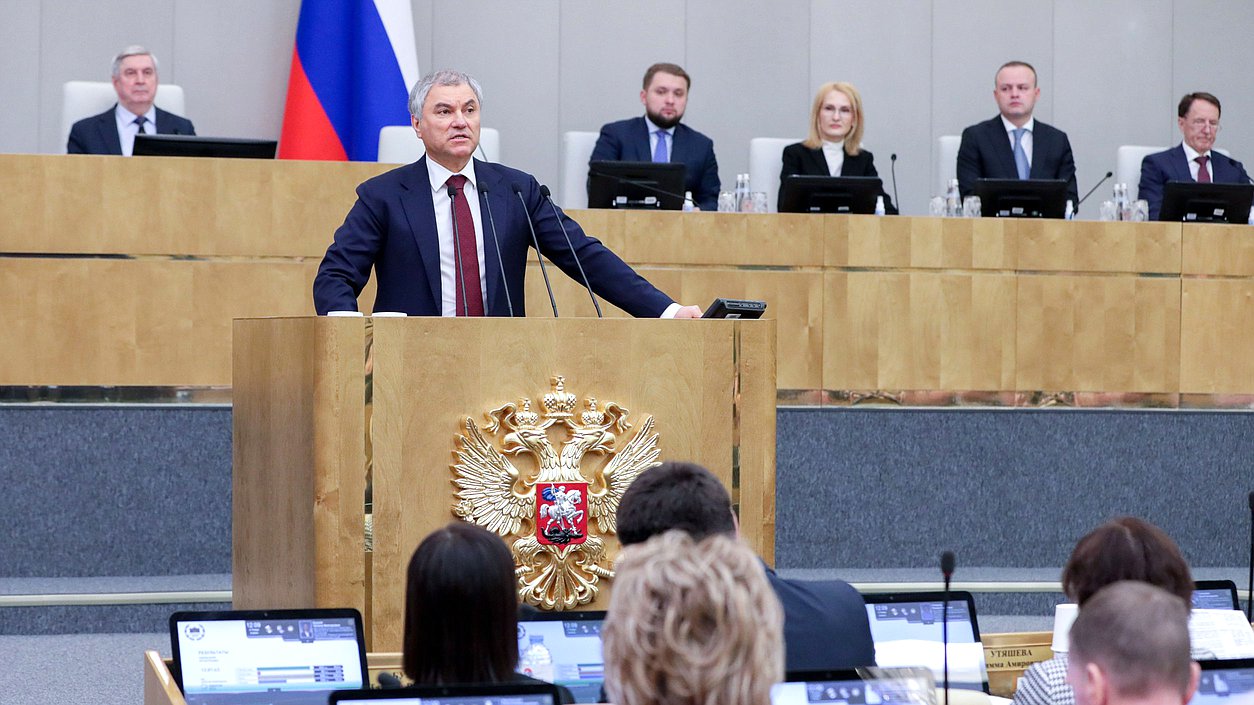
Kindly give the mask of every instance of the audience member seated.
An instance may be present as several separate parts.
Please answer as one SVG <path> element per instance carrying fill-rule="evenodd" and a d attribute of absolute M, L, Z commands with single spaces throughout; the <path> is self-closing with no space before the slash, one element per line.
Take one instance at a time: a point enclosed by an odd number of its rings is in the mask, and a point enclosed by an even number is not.
<path fill-rule="evenodd" d="M 1071 628 L 1068 678 L 1074 691 L 1077 705 L 1183 705 L 1190 701 L 1199 683 L 1200 667 L 1190 659 L 1189 601 L 1146 583 L 1123 581 L 1103 588 L 1086 604 Z"/>
<path fill-rule="evenodd" d="M 684 164 L 686 170 L 685 185 L 700 210 L 716 211 L 720 183 L 712 139 L 681 123 L 685 110 L 691 81 L 689 76 L 678 64 L 658 63 L 649 67 L 644 75 L 640 99 L 645 108 L 645 116 L 609 123 L 603 126 L 589 161 L 675 162 Z"/>
<path fill-rule="evenodd" d="M 605 675 L 609 701 L 618 705 L 769 705 L 771 686 L 783 679 L 782 610 L 751 550 L 735 537 L 715 534 L 698 541 L 681 531 L 672 531 L 624 549 L 618 560 L 610 607 L 602 632 Z"/>
<path fill-rule="evenodd" d="M 453 522 L 427 536 L 415 550 L 408 567 L 402 662 L 405 675 L 417 684 L 535 682 L 532 678 L 516 672 L 518 660 L 518 603 L 513 558 L 503 539 L 485 529 L 463 522 Z M 575 702 L 568 688 L 560 687 L 562 704 Z"/>
<path fill-rule="evenodd" d="M 829 82 L 820 86 L 815 96 L 810 113 L 809 132 L 807 140 L 786 147 L 782 156 L 781 183 L 784 177 L 794 175 L 878 177 L 872 153 L 861 148 L 861 142 L 864 130 L 864 114 L 860 94 L 852 84 L 841 82 Z M 897 210 L 887 193 L 883 192 L 886 213 L 897 214 Z"/>
<path fill-rule="evenodd" d="M 1132 517 L 1122 517 L 1101 525 L 1078 542 L 1062 573 L 1062 585 L 1066 596 L 1080 607 L 1077 622 L 1085 616 L 1088 601 L 1105 586 L 1121 581 L 1138 581 L 1159 587 L 1190 604 L 1194 582 L 1189 567 L 1175 542 L 1160 529 L 1144 520 Z M 1075 705 L 1076 698 L 1067 680 L 1067 655 L 1062 654 L 1029 667 L 1020 680 L 1013 700 L 1015 705 Z"/>
<path fill-rule="evenodd" d="M 1221 105 L 1218 98 L 1209 93 L 1196 92 L 1185 95 L 1178 104 L 1178 127 L 1182 135 L 1182 143 L 1171 149 L 1146 156 L 1142 162 L 1138 196 L 1148 202 L 1150 220 L 1157 220 L 1161 210 L 1164 186 L 1167 181 L 1249 184 L 1251 179 L 1240 162 L 1212 150 L 1220 128 Z"/>
<path fill-rule="evenodd" d="M 71 154 L 98 154 L 131 156 L 136 134 L 168 134 L 195 135 L 195 130 L 191 122 L 185 118 L 155 107 L 154 103 L 158 88 L 158 65 L 155 56 L 142 46 L 129 46 L 114 58 L 111 69 L 113 85 L 118 97 L 118 103 L 103 113 L 76 122 L 72 127 L 68 138 L 67 151 Z"/>
<path fill-rule="evenodd" d="M 851 585 L 839 580 L 815 581 L 786 580 L 759 562 L 759 566 L 783 607 L 785 617 L 784 630 L 787 670 L 792 671 L 844 669 L 875 665 L 875 654 L 864 599 Z M 620 542 L 625 547 L 641 543 L 656 535 L 675 529 L 682 530 L 698 540 L 713 535 L 737 536 L 738 530 L 729 495 L 721 483 L 708 470 L 691 463 L 667 462 L 640 475 L 624 494 L 617 511 L 617 529 Z M 616 583 L 615 596 L 622 587 Z"/>

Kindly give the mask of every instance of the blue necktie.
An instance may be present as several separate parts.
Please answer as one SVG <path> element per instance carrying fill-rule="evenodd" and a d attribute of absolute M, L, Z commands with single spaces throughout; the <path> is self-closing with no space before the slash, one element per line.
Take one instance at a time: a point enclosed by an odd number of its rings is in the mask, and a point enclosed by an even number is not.
<path fill-rule="evenodd" d="M 1018 128 L 1014 130 L 1014 141 L 1013 150 L 1016 167 L 1019 179 L 1024 180 L 1028 179 L 1030 174 L 1030 167 L 1027 156 L 1022 144 L 1022 139 L 1027 128 Z"/>
<path fill-rule="evenodd" d="M 137 134 L 146 134 L 144 128 L 145 123 L 147 122 L 147 118 L 144 116 L 137 116 L 132 123 L 137 125 Z"/>
<path fill-rule="evenodd" d="M 655 133 L 657 137 L 656 146 L 653 155 L 652 162 L 668 162 L 668 155 L 666 146 L 668 134 L 663 130 L 659 130 Z"/>

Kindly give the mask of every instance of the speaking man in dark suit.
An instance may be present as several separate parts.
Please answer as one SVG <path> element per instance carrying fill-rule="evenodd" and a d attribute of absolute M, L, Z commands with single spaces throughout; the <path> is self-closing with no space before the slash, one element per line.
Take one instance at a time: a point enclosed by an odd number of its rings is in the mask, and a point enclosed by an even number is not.
<path fill-rule="evenodd" d="M 787 580 L 763 565 L 763 569 L 783 608 L 784 614 L 785 671 L 801 671 L 846 669 L 875 665 L 875 654 L 865 602 L 860 594 L 846 582 L 837 580 L 811 581 Z M 721 483 L 705 468 L 692 463 L 666 462 L 641 474 L 624 493 L 616 513 L 616 526 L 620 543 L 624 546 L 641 543 L 658 534 L 680 529 L 698 540 L 713 534 L 736 534 L 738 530 L 729 495 Z"/>
<path fill-rule="evenodd" d="M 690 85 L 690 76 L 678 64 L 658 63 L 649 67 L 644 76 L 640 98 L 646 112 L 645 116 L 609 123 L 603 126 L 589 161 L 642 161 L 683 163 L 686 169 L 685 188 L 690 191 L 699 210 L 716 211 L 720 183 L 717 164 L 711 139 L 681 123 L 685 111 Z"/>
<path fill-rule="evenodd" d="M 1212 150 L 1220 128 L 1221 105 L 1218 98 L 1207 92 L 1194 92 L 1184 96 L 1178 104 L 1178 126 L 1182 135 L 1182 143 L 1171 149 L 1146 156 L 1142 163 L 1138 196 L 1149 203 L 1149 220 L 1158 220 L 1162 205 L 1164 184 L 1168 181 L 1191 181 L 1205 183 L 1225 183 L 1248 184 L 1251 179 L 1240 162 Z"/>
<path fill-rule="evenodd" d="M 374 310 L 425 316 L 525 316 L 524 273 L 533 222 L 541 252 L 569 275 L 579 281 L 580 263 L 596 293 L 636 317 L 699 317 L 702 311 L 694 306 L 682 307 L 645 280 L 597 240 L 585 235 L 579 225 L 547 203 L 535 178 L 516 169 L 472 159 L 479 141 L 482 92 L 477 81 L 463 73 L 445 70 L 426 75 L 410 93 L 411 124 L 427 149 L 424 158 L 366 181 L 357 188 L 358 199 L 335 234 L 314 280 L 313 295 L 318 314 L 357 311 L 357 299 L 373 269 L 378 283 Z"/>
<path fill-rule="evenodd" d="M 68 138 L 67 151 L 71 154 L 101 154 L 131 156 L 136 134 L 168 134 L 195 135 L 193 124 L 185 118 L 154 106 L 158 85 L 157 59 L 142 46 L 129 46 L 114 58 L 111 70 L 112 82 L 118 97 L 118 104 L 103 113 L 78 121 L 73 125 Z"/>
<path fill-rule="evenodd" d="M 1067 197 L 1078 206 L 1078 193 L 1072 149 L 1065 133 L 1033 118 L 1033 110 L 1040 93 L 1035 70 L 1029 63 L 1013 60 L 1003 65 L 996 74 L 994 95 L 1000 111 L 999 116 L 966 128 L 963 132 L 957 160 L 957 175 L 961 196 L 974 195 L 975 181 L 980 178 L 1019 179 L 1062 179 L 1068 182 Z"/>

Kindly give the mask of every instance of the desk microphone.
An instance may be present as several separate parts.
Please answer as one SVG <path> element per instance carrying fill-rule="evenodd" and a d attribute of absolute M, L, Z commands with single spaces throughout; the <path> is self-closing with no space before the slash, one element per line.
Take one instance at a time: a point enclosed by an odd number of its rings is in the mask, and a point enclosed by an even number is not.
<path fill-rule="evenodd" d="M 1103 178 L 1082 197 L 1075 207 L 1077 213 L 1080 205 L 1097 190 L 1098 186 L 1099 187 L 1113 176 L 1113 172 L 1108 171 Z"/>
<path fill-rule="evenodd" d="M 507 305 L 510 317 L 514 317 L 515 315 L 504 265 L 494 220 L 488 196 L 489 192 L 487 186 L 481 186 L 478 191 L 486 208 L 493 238 L 494 249 L 498 260 L 499 269 L 501 273 L 502 285 L 505 293 Z"/>
<path fill-rule="evenodd" d="M 537 258 L 542 274 L 555 318 L 559 317 L 558 311 L 548 275 L 543 259 L 528 207 L 522 193 L 522 188 L 516 183 L 512 183 L 511 188 L 522 204 L 524 214 L 537 254 Z"/>
<path fill-rule="evenodd" d="M 955 567 L 955 554 L 951 551 L 946 551 L 942 553 L 940 565 L 944 581 L 942 616 L 943 668 L 943 678 L 944 700 L 945 705 L 949 705 L 949 696 L 950 686 L 949 682 L 948 635 L 948 615 L 950 600 L 950 590 L 951 580 Z"/>
<path fill-rule="evenodd" d="M 460 237 L 455 204 L 457 189 L 449 184 L 448 189 L 453 227 L 454 246 L 455 264 L 460 281 L 460 285 L 462 304 L 461 316 L 468 316 L 468 300 L 464 272 Z"/>
<path fill-rule="evenodd" d="M 1251 515 L 1251 531 L 1250 554 L 1249 581 L 1247 584 L 1247 610 L 1246 608 L 1247 621 L 1254 622 L 1254 491 L 1251 491 L 1248 498 Z"/>
<path fill-rule="evenodd" d="M 669 196 L 693 203 L 696 206 L 695 200 L 687 197 L 687 195 L 668 191 L 657 188 L 651 184 L 632 179 L 625 178 L 617 175 L 596 170 L 589 170 L 589 177 L 600 177 L 610 179 L 617 183 L 632 185 L 651 192 L 661 195 Z"/>
<path fill-rule="evenodd" d="M 384 689 L 397 689 L 403 686 L 401 679 L 396 675 L 390 672 L 384 671 L 385 672 L 380 672 L 377 678 L 380 687 Z"/>
<path fill-rule="evenodd" d="M 893 195 L 893 199 L 899 211 L 903 207 L 898 196 L 897 185 L 895 174 L 895 164 L 897 160 L 897 154 L 893 152 L 890 156 L 890 168 L 894 192 Z"/>
<path fill-rule="evenodd" d="M 597 314 L 597 318 L 603 318 L 603 314 L 580 260 L 563 222 L 563 215 L 558 209 L 552 198 L 550 189 L 545 185 L 540 185 L 541 196 L 548 201 L 551 207 L 565 238 L 580 275 L 581 280 L 588 292 Z"/>

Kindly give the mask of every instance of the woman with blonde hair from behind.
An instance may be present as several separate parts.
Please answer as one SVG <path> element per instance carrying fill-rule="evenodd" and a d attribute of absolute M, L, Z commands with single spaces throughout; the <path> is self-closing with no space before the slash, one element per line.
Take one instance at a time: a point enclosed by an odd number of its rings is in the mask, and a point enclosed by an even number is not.
<path fill-rule="evenodd" d="M 608 700 L 616 705 L 769 705 L 771 686 L 783 679 L 782 609 L 766 579 L 760 562 L 748 546 L 728 535 L 714 535 L 697 542 L 681 531 L 672 531 L 624 549 L 618 561 L 610 607 L 602 634 Z"/>

